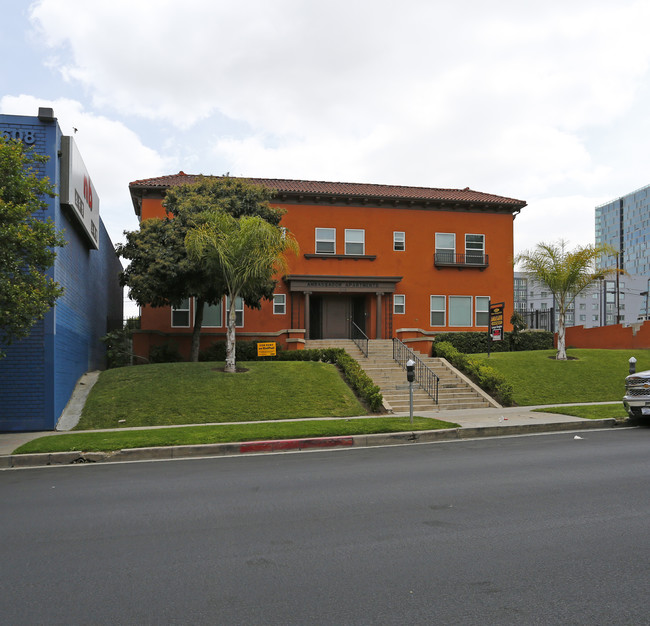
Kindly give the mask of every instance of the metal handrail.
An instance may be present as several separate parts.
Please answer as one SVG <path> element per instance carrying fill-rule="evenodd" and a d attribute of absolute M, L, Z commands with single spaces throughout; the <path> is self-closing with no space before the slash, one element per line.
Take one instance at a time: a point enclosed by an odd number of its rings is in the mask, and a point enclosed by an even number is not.
<path fill-rule="evenodd" d="M 413 351 L 397 338 L 393 338 L 393 359 L 404 369 L 406 369 L 406 362 L 410 359 L 414 361 L 415 381 L 433 400 L 435 404 L 438 404 L 439 378 Z"/>
<path fill-rule="evenodd" d="M 458 254 L 450 252 L 436 252 L 434 255 L 434 264 L 437 266 L 466 266 L 487 267 L 489 264 L 489 259 L 488 255 L 479 252 L 473 253 Z"/>
<path fill-rule="evenodd" d="M 357 346 L 362 352 L 367 359 L 368 356 L 368 351 L 369 339 L 361 328 L 353 321 L 351 321 L 351 338 Z"/>

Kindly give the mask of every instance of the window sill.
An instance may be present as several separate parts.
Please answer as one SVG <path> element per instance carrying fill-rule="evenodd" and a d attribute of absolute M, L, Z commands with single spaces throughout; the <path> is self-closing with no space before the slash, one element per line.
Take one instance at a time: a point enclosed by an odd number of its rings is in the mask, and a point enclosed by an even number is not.
<path fill-rule="evenodd" d="M 305 253 L 304 256 L 307 259 L 333 259 L 342 260 L 346 259 L 351 260 L 368 260 L 373 261 L 376 259 L 376 255 L 351 255 L 329 254 L 325 254 Z"/>

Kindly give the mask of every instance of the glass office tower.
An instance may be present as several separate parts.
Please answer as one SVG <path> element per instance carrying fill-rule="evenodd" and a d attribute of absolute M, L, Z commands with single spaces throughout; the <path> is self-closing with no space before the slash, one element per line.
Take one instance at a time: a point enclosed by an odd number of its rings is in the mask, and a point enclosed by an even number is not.
<path fill-rule="evenodd" d="M 650 250 L 647 246 L 650 242 L 650 185 L 649 185 L 595 208 L 595 241 L 597 245 L 608 244 L 618 252 L 618 267 L 625 271 L 628 282 L 634 286 L 632 295 L 639 300 L 639 315 L 648 318 L 648 297 L 650 274 Z M 604 266 L 617 268 L 617 257 L 613 255 L 602 259 Z"/>

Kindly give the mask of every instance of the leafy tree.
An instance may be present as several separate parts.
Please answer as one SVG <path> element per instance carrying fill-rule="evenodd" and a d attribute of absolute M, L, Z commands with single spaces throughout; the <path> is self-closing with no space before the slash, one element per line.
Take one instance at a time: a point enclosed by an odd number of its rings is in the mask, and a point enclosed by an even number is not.
<path fill-rule="evenodd" d="M 189 231 L 186 237 L 186 245 L 190 258 L 204 267 L 208 275 L 213 276 L 219 287 L 225 285 L 229 306 L 227 315 L 226 358 L 225 372 L 236 372 L 235 333 L 235 304 L 237 298 L 251 292 L 255 293 L 272 281 L 275 274 L 287 270 L 285 252 L 298 250 L 297 243 L 293 237 L 259 217 L 243 217 L 236 219 L 226 212 L 218 211 L 206 216 L 205 222 Z"/>
<path fill-rule="evenodd" d="M 38 213 L 48 208 L 44 196 L 54 197 L 54 188 L 47 177 L 39 176 L 38 167 L 47 160 L 46 156 L 36 154 L 33 148 L 26 149 L 20 141 L 7 140 L 0 136 L 0 341 L 9 344 L 14 340 L 28 335 L 33 324 L 44 316 L 64 290 L 46 273 L 54 262 L 56 254 L 53 248 L 66 245 L 63 236 L 55 231 L 54 225 L 50 219 L 44 220 L 38 217 Z M 6 355 L 0 350 L 0 358 Z"/>
<path fill-rule="evenodd" d="M 565 333 L 565 321 L 567 311 L 574 302 L 576 297 L 596 280 L 605 276 L 611 269 L 599 267 L 599 262 L 603 256 L 614 252 L 610 246 L 580 246 L 573 250 L 567 250 L 567 241 L 559 240 L 556 244 L 539 243 L 533 251 L 527 251 L 517 256 L 515 260 L 529 276 L 538 282 L 546 285 L 554 296 L 558 314 L 558 339 L 556 360 L 566 360 Z"/>
<path fill-rule="evenodd" d="M 188 257 L 185 241 L 188 231 L 204 223 L 207 215 L 221 210 L 236 218 L 244 216 L 257 216 L 277 228 L 285 211 L 270 206 L 269 202 L 273 194 L 271 190 L 244 180 L 225 177 L 200 177 L 196 182 L 171 188 L 167 191 L 163 204 L 167 214 L 165 218 L 144 220 L 139 231 L 126 232 L 126 243 L 117 246 L 118 254 L 131 262 L 121 276 L 121 285 L 129 287 L 129 295 L 141 306 L 148 305 L 153 307 L 178 306 L 187 298 L 196 298 L 196 311 L 192 336 L 191 361 L 198 361 L 200 336 L 204 306 L 217 304 L 226 292 L 225 284 L 209 273 L 205 265 Z M 262 298 L 272 298 L 275 282 L 270 278 L 267 282 L 259 282 L 243 293 L 246 305 L 258 309 Z"/>

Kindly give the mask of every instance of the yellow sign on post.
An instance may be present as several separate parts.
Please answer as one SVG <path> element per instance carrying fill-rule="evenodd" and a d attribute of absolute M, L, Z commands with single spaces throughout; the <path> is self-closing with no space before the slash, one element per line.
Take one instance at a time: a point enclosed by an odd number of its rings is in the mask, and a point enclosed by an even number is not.
<path fill-rule="evenodd" d="M 276 356 L 276 342 L 261 342 L 257 344 L 257 356 Z"/>

